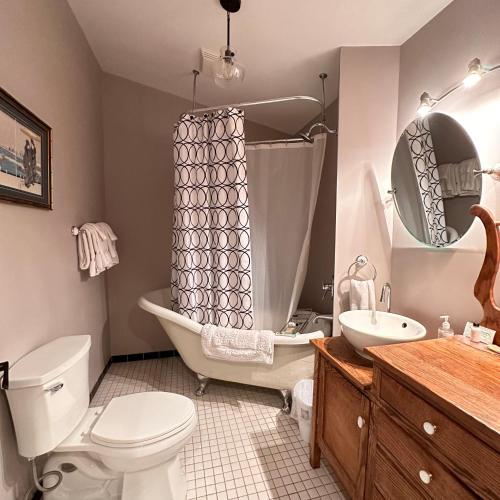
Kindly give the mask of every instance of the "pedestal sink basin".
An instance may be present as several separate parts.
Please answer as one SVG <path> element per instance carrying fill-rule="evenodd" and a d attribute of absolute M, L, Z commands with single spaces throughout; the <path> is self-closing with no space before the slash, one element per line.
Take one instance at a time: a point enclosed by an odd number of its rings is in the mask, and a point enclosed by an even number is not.
<path fill-rule="evenodd" d="M 363 352 L 365 347 L 421 340 L 426 334 L 426 328 L 418 322 L 407 317 L 392 313 L 376 311 L 376 322 L 372 322 L 372 312 L 368 310 L 355 310 L 343 312 L 339 317 L 343 334 L 355 349 L 357 353 L 366 358 L 371 359 L 367 354 Z"/>

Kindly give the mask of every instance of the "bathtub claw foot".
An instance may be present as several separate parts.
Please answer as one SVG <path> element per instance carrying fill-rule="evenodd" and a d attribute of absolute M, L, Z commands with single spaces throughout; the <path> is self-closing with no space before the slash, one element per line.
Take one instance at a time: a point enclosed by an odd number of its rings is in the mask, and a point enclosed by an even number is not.
<path fill-rule="evenodd" d="M 206 387 L 210 379 L 200 374 L 197 374 L 198 381 L 199 383 L 198 387 L 195 392 L 196 396 L 203 396 L 206 392 Z"/>
<path fill-rule="evenodd" d="M 282 412 L 286 414 L 290 414 L 291 410 L 291 406 L 292 400 L 291 391 L 287 389 L 283 389 L 285 390 L 279 390 L 283 402 L 282 409 L 281 407 Z"/>

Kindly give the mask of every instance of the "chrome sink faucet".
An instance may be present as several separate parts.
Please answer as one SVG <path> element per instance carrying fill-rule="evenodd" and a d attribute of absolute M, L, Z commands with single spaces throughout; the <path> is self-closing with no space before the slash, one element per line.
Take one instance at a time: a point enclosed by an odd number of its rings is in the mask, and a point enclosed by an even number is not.
<path fill-rule="evenodd" d="M 391 287 L 390 283 L 386 282 L 383 286 L 381 291 L 380 302 L 385 303 L 386 303 L 386 308 L 387 312 L 390 312 L 391 308 Z"/>

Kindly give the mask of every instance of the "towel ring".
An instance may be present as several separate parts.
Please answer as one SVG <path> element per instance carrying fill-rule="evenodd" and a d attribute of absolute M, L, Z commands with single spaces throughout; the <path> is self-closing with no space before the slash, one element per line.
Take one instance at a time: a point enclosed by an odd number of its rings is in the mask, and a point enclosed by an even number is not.
<path fill-rule="evenodd" d="M 369 262 L 367 257 L 363 255 L 359 255 L 353 263 L 349 266 L 347 274 L 351 276 L 351 271 L 353 267 L 353 266 L 357 266 L 361 268 L 368 264 Z M 371 279 L 375 280 L 377 276 L 377 271 L 374 265 L 370 262 L 370 264 L 373 270 L 373 278 Z"/>

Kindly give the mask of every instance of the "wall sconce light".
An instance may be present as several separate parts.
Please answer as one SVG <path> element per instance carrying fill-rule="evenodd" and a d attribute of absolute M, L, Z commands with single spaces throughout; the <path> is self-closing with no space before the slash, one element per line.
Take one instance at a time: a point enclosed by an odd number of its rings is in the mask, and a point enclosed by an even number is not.
<path fill-rule="evenodd" d="M 424 117 L 430 112 L 432 108 L 438 101 L 430 96 L 429 93 L 425 92 L 420 96 L 420 104 L 417 109 L 417 112 L 419 116 L 423 118 Z"/>
<path fill-rule="evenodd" d="M 464 79 L 462 83 L 465 88 L 469 88 L 477 84 L 482 78 L 484 72 L 479 58 L 474 58 L 469 64 L 467 74 Z"/>
<path fill-rule="evenodd" d="M 500 69 L 500 64 L 490 67 L 483 67 L 479 58 L 475 58 L 469 63 L 467 73 L 462 81 L 443 94 L 438 98 L 431 97 L 427 91 L 423 93 L 420 98 L 420 103 L 417 109 L 417 112 L 420 117 L 425 117 L 435 105 L 457 90 L 462 87 L 466 88 L 470 88 L 477 84 L 485 75 L 494 71 Z"/>

